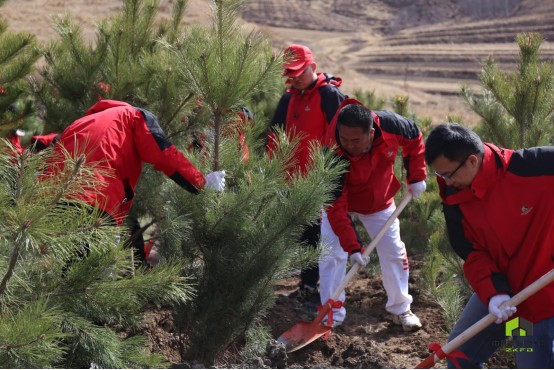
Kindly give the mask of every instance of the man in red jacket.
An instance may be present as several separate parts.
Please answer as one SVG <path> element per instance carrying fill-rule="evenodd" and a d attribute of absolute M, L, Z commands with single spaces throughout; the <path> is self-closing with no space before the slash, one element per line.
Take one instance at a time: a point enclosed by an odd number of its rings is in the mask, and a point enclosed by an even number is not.
<path fill-rule="evenodd" d="M 167 140 L 154 115 L 146 110 L 134 107 L 124 102 L 111 100 L 101 100 L 88 110 L 85 116 L 78 119 L 65 129 L 57 141 L 53 152 L 60 154 L 65 150 L 72 155 L 86 154 L 86 163 L 92 164 L 98 169 L 95 173 L 99 181 L 98 186 L 86 189 L 79 195 L 79 199 L 100 209 L 112 217 L 116 224 L 121 224 L 131 208 L 135 188 L 141 173 L 143 163 L 153 164 L 155 169 L 162 172 L 186 190 L 196 193 L 206 186 L 221 192 L 225 184 L 224 171 L 218 171 L 208 174 L 205 178 L 181 152 Z M 53 155 L 50 164 L 54 174 L 64 167 L 64 162 L 59 160 L 60 156 Z"/>
<path fill-rule="evenodd" d="M 300 136 L 300 142 L 294 157 L 297 164 L 292 170 L 305 173 L 309 170 L 310 164 L 309 151 L 312 142 L 322 143 L 327 129 L 340 104 L 347 97 L 338 88 L 342 82 L 340 78 L 324 73 L 316 72 L 316 66 L 311 49 L 303 45 L 293 44 L 285 48 L 284 55 L 285 61 L 283 75 L 287 77 L 286 83 L 291 85 L 280 99 L 271 123 L 271 131 L 267 151 L 271 153 L 275 146 L 274 131 L 278 127 L 283 128 L 289 137 Z M 308 307 L 313 309 L 320 304 L 317 291 L 318 275 L 318 265 L 301 270 L 299 293 Z M 305 228 L 301 241 L 314 248 L 318 245 L 320 237 L 320 224 L 318 222 Z"/>
<path fill-rule="evenodd" d="M 394 165 L 398 150 L 402 148 L 403 162 L 407 172 L 408 189 L 416 198 L 425 191 L 426 167 L 424 157 L 424 146 L 421 132 L 413 121 L 389 111 L 370 111 L 354 98 L 343 101 L 326 135 L 326 144 L 330 147 L 338 143 L 336 154 L 349 163 L 349 169 L 341 181 L 342 187 L 338 192 L 336 200 L 324 211 L 322 223 L 322 239 L 331 252 L 319 261 L 321 301 L 327 303 L 335 290 L 344 279 L 349 255 L 351 264 L 357 263 L 363 266 L 368 262 L 362 257 L 363 248 L 352 222 L 354 217 L 360 220 L 369 235 L 374 238 L 395 209 L 394 198 L 401 185 L 394 174 Z M 388 298 L 385 309 L 392 315 L 393 322 L 407 331 L 417 330 L 422 326 L 420 320 L 411 312 L 410 307 L 413 300 L 408 290 L 409 265 L 405 246 L 400 237 L 399 222 L 397 218 L 386 232 L 376 247 L 381 267 L 382 279 Z M 333 309 L 333 322 L 328 325 L 339 325 L 345 318 L 346 310 L 343 306 Z M 345 295 L 343 291 L 339 300 L 344 303 Z"/>
<path fill-rule="evenodd" d="M 426 160 L 436 172 L 450 242 L 454 250 L 464 261 L 464 273 L 475 292 L 466 305 L 450 336 L 450 340 L 489 313 L 497 317 L 497 324 L 507 320 L 517 311 L 519 318 L 532 322 L 532 335 L 524 337 L 514 336 L 517 367 L 522 368 L 554 368 L 554 284 L 549 285 L 523 302 L 517 307 L 499 307 L 508 299 L 554 268 L 554 147 L 538 147 L 514 151 L 483 142 L 474 132 L 457 124 L 450 123 L 441 125 L 433 129 L 426 141 Z M 507 338 L 505 326 L 493 324 L 458 348 L 468 356 L 469 360 L 458 360 L 463 367 L 482 367 L 485 362 Z"/>

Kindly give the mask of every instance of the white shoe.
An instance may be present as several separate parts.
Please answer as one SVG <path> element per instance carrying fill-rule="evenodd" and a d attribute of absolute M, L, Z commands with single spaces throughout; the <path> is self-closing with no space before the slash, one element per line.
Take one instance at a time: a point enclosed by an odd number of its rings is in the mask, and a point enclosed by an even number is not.
<path fill-rule="evenodd" d="M 393 315 L 393 320 L 394 324 L 398 325 L 402 325 L 403 330 L 407 332 L 416 330 L 421 329 L 422 325 L 419 318 L 411 312 L 411 309 L 399 315 Z"/>
<path fill-rule="evenodd" d="M 334 328 L 335 328 L 342 325 L 343 323 L 343 321 L 337 320 L 333 320 L 333 323 L 331 327 Z M 327 318 L 326 317 L 323 321 L 325 322 L 325 325 L 329 326 Z"/>

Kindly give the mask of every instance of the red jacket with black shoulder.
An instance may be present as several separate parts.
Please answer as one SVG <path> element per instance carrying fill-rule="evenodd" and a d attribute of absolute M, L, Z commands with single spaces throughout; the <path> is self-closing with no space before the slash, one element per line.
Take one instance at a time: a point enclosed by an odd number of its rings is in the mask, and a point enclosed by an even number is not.
<path fill-rule="evenodd" d="M 30 146 L 30 150 L 35 153 L 37 153 L 55 144 L 61 135 L 57 133 L 50 133 L 52 134 L 40 135 L 36 135 L 32 136 Z"/>
<path fill-rule="evenodd" d="M 88 189 L 79 195 L 79 199 L 100 208 L 113 217 L 119 225 L 128 213 L 132 204 L 135 189 L 142 170 L 143 163 L 153 164 L 155 169 L 164 173 L 182 187 L 191 192 L 198 192 L 205 184 L 204 176 L 192 164 L 165 136 L 154 115 L 146 110 L 134 107 L 124 102 L 109 100 L 101 100 L 89 109 L 84 117 L 78 119 L 64 130 L 55 147 L 56 152 L 61 153 L 61 147 L 74 155 L 86 153 L 86 162 L 99 168 L 95 175 L 100 181 L 100 186 L 93 189 Z M 105 171 L 109 172 L 111 176 L 102 176 Z M 55 167 L 59 166 L 63 167 L 63 163 L 55 163 Z"/>
<path fill-rule="evenodd" d="M 341 149 L 338 137 L 337 122 L 338 112 L 335 116 L 326 135 L 325 144 L 330 147 L 338 143 L 336 154 L 349 163 L 349 170 L 343 176 L 336 200 L 326 210 L 332 229 L 338 237 L 342 248 L 350 254 L 364 250 L 363 249 L 348 213 L 353 212 L 364 214 L 371 214 L 386 209 L 393 203 L 395 195 L 402 186 L 394 174 L 394 163 L 399 149 L 402 149 L 403 163 L 407 173 L 407 183 L 413 183 L 423 181 L 427 176 L 424 155 L 424 145 L 421 131 L 414 122 L 404 117 L 389 111 L 372 111 L 374 122 L 375 135 L 370 151 L 355 157 L 349 155 Z M 353 98 L 343 101 L 338 111 L 344 106 L 351 104 L 363 104 Z"/>
<path fill-rule="evenodd" d="M 340 104 L 347 96 L 340 91 L 338 87 L 342 84 L 342 79 L 323 73 L 317 73 L 318 78 L 308 89 L 300 90 L 290 86 L 280 100 L 271 123 L 272 131 L 277 127 L 282 127 L 290 138 L 300 135 L 300 142 L 294 156 L 295 164 L 293 171 L 300 171 L 305 174 L 310 164 L 309 154 L 311 142 L 322 143 L 330 123 Z M 269 134 L 268 151 L 270 155 L 275 149 L 275 139 L 274 130 Z"/>
<path fill-rule="evenodd" d="M 540 147 L 518 150 L 503 149 L 487 142 L 482 164 L 470 187 L 460 190 L 447 186 L 443 179 L 437 177 L 450 241 L 453 248 L 464 261 L 465 276 L 483 303 L 487 306 L 491 297 L 498 294 L 516 294 L 546 273 L 554 268 L 554 147 Z M 554 282 L 519 305 L 516 315 L 532 322 L 537 322 L 554 316 Z"/>

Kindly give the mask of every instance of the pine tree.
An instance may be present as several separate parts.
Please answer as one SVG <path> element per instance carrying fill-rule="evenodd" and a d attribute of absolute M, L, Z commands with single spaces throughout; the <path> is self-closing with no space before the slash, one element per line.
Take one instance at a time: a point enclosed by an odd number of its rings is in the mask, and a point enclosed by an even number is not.
<path fill-rule="evenodd" d="M 296 176 L 291 181 L 284 175 L 288 172 L 283 164 L 289 161 L 295 148 L 295 143 L 290 143 L 281 135 L 282 144 L 272 160 L 255 152 L 251 155 L 248 163 L 239 162 L 240 155 L 235 142 L 224 141 L 222 151 L 222 168 L 226 169 L 231 177 L 227 188 L 223 194 L 208 193 L 198 199 L 183 193 L 174 193 L 178 197 L 171 203 L 181 207 L 177 214 L 191 214 L 191 237 L 182 243 L 183 252 L 190 262 L 189 271 L 195 278 L 197 290 L 196 299 L 180 309 L 180 325 L 184 327 L 190 339 L 190 347 L 185 356 L 210 364 L 232 343 L 249 332 L 258 330 L 262 317 L 274 303 L 275 297 L 273 287 L 277 280 L 287 277 L 290 271 L 314 262 L 318 256 L 297 244 L 302 231 L 302 226 L 317 219 L 323 206 L 329 203 L 331 193 L 342 168 L 334 163 L 330 154 L 315 150 L 313 154 L 316 164 L 307 177 Z"/>
<path fill-rule="evenodd" d="M 155 224 L 157 236 L 163 244 L 162 253 L 168 259 L 185 259 L 188 271 L 194 275 L 198 289 L 197 298 L 182 311 L 193 334 L 189 354 L 209 363 L 234 340 L 260 332 L 260 318 L 274 300 L 272 283 L 294 269 L 315 261 L 318 254 L 305 252 L 297 243 L 299 227 L 317 219 L 342 168 L 334 165 L 331 157 L 314 148 L 315 167 L 311 176 L 286 180 L 283 164 L 289 162 L 296 143 L 290 143 L 281 135 L 283 144 L 272 160 L 265 158 L 264 143 L 254 140 L 268 129 L 265 120 L 244 128 L 250 151 L 250 160 L 242 163 L 236 133 L 228 127 L 236 118 L 237 108 L 255 96 L 272 95 L 269 86 L 278 86 L 281 64 L 266 39 L 256 32 L 244 33 L 236 21 L 242 1 L 218 1 L 214 3 L 214 24 L 210 30 L 193 26 L 184 31 L 179 28 L 184 2 L 171 21 L 164 23 L 155 31 L 151 23 L 156 2 L 126 0 L 122 14 L 101 24 L 97 44 L 85 44 L 76 25 L 68 18 L 57 21 L 60 39 L 50 46 L 46 55 L 47 66 L 41 71 L 44 80 L 35 82 L 35 91 L 45 107 L 52 129 L 60 130 L 83 113 L 100 96 L 123 100 L 149 109 L 155 113 L 168 137 L 181 148 L 186 147 L 188 134 L 197 127 L 214 127 L 214 141 L 207 141 L 205 153 L 196 155 L 190 152 L 189 157 L 204 173 L 220 167 L 228 171 L 228 187 L 222 195 L 207 191 L 195 196 L 178 190 L 162 176 L 147 168 L 139 184 L 133 212 L 144 215 L 147 224 Z"/>
<path fill-rule="evenodd" d="M 274 303 L 275 297 L 273 289 L 275 281 L 288 275 L 292 269 L 301 267 L 316 260 L 318 253 L 308 252 L 297 243 L 303 226 L 319 218 L 322 207 L 330 201 L 330 194 L 343 168 L 335 162 L 330 153 L 324 153 L 318 148 L 313 149 L 314 167 L 306 177 L 296 176 L 288 178 L 285 163 L 289 163 L 298 142 L 290 142 L 281 132 L 279 149 L 271 160 L 265 156 L 265 140 L 255 141 L 256 133 L 266 130 L 267 122 L 257 120 L 253 130 L 245 126 L 250 152 L 249 161 L 242 161 L 236 135 L 223 135 L 234 116 L 235 108 L 259 92 L 267 89 L 266 84 L 280 77 L 282 59 L 275 56 L 266 38 L 254 31 L 245 32 L 236 19 L 244 1 L 214 1 L 212 28 L 192 27 L 181 48 L 173 49 L 180 58 L 180 73 L 189 80 L 211 116 L 213 124 L 213 141 L 209 142 L 209 154 L 206 160 L 199 159 L 200 165 L 211 170 L 222 169 L 227 171 L 227 187 L 223 193 L 206 192 L 199 199 L 183 193 L 174 193 L 175 200 L 169 203 L 175 207 L 173 214 L 190 214 L 191 224 L 190 238 L 182 243 L 183 253 L 190 263 L 189 270 L 197 280 L 197 297 L 179 309 L 178 323 L 191 340 L 184 356 L 212 364 L 232 342 L 250 337 L 252 347 L 258 344 L 252 337 L 267 338 L 267 330 L 261 327 L 261 318 Z"/>
<path fill-rule="evenodd" d="M 158 1 L 148 0 L 124 0 L 122 12 L 99 23 L 96 42 L 88 44 L 81 34 L 79 25 L 68 17 L 55 20 L 60 39 L 51 42 L 45 54 L 46 65 L 41 69 L 42 80 L 36 81 L 34 87 L 39 100 L 45 107 L 48 132 L 62 130 L 75 119 L 83 115 L 88 108 L 100 98 L 120 100 L 148 109 L 156 115 L 164 132 L 171 142 L 181 149 L 187 148 L 193 133 L 209 125 L 211 117 L 206 109 L 198 109 L 198 97 L 187 77 L 178 72 L 180 61 L 179 56 L 166 47 L 183 48 L 185 30 L 182 22 L 187 4 L 186 0 L 174 1 L 171 19 L 165 21 L 158 16 Z M 158 196 L 167 188 L 175 192 L 175 183 L 146 166 L 139 182 L 129 219 L 139 220 L 142 227 L 153 226 L 148 230 L 164 247 L 170 256 L 178 250 L 171 248 L 173 241 L 187 234 L 176 230 L 186 231 L 187 223 L 184 218 L 172 219 Z"/>
<path fill-rule="evenodd" d="M 213 27 L 207 32 L 202 26 L 192 26 L 189 35 L 177 51 L 181 76 L 192 84 L 191 86 L 212 114 L 214 137 L 214 145 L 213 170 L 219 169 L 219 150 L 223 127 L 238 106 L 267 84 L 271 85 L 275 81 L 279 66 L 267 41 L 260 35 L 259 31 L 253 30 L 246 34 L 238 24 L 238 12 L 246 1 L 232 0 L 215 0 L 214 5 Z"/>
<path fill-rule="evenodd" d="M 166 302 L 181 303 L 190 298 L 190 286 L 181 275 L 182 263 L 165 264 L 151 270 L 133 268 L 128 249 L 115 242 L 119 229 L 110 225 L 98 211 L 78 202 L 68 200 L 81 192 L 86 187 L 94 186 L 96 180 L 89 168 L 83 164 L 83 157 L 65 157 L 66 169 L 56 176 L 46 176 L 43 172 L 47 159 L 53 155 L 49 149 L 37 155 L 25 151 L 20 155 L 15 155 L 7 142 L 2 140 L 0 151 L 0 362 L 3 367 L 42 368 L 60 367 L 73 368 L 87 368 L 94 364 L 105 368 L 156 367 L 165 366 L 163 357 L 144 352 L 144 338 L 116 331 L 117 325 L 128 330 L 139 327 L 141 317 L 148 304 Z"/>
<path fill-rule="evenodd" d="M 7 20 L 0 18 L 0 137 L 6 137 L 15 130 L 21 128 L 30 128 L 37 125 L 36 121 L 32 120 L 32 115 L 34 111 L 33 102 L 29 94 L 29 88 L 26 79 L 27 75 L 33 70 L 33 66 L 40 54 L 36 41 L 34 36 L 26 33 L 13 33 L 8 30 L 8 24 Z"/>
<path fill-rule="evenodd" d="M 87 44 L 80 31 L 80 27 L 69 17 L 57 19 L 55 23 L 59 38 L 50 43 L 45 53 L 45 64 L 41 71 L 42 80 L 35 81 L 34 88 L 40 102 L 45 108 L 45 118 L 48 124 L 47 131 L 60 132 L 75 119 L 84 115 L 87 109 L 99 99 L 103 98 L 121 100 L 149 110 L 155 114 L 166 136 L 180 148 L 185 148 L 191 134 L 207 122 L 196 119 L 196 113 L 190 113 L 196 105 L 189 82 L 177 73 L 178 59 L 165 45 L 179 46 L 184 32 L 182 22 L 185 12 L 187 0 L 174 1 L 171 20 L 158 19 L 159 0 L 124 0 L 122 12 L 99 22 L 96 42 Z M 130 218 L 140 220 L 143 226 L 155 225 L 157 235 L 162 239 L 175 237 L 175 229 L 186 229 L 185 219 L 178 226 L 175 219 L 168 219 L 159 196 L 165 186 L 175 191 L 174 183 L 146 166 L 138 185 Z M 178 233 L 180 238 L 185 234 Z"/>
<path fill-rule="evenodd" d="M 161 40 L 172 45 L 180 43 L 179 37 L 182 32 L 182 21 L 187 1 L 179 0 L 174 3 L 171 20 L 160 20 L 156 26 L 159 4 L 158 0 L 124 0 L 122 12 L 99 22 L 96 42 L 90 43 L 84 39 L 79 26 L 69 17 L 57 18 L 55 24 L 60 39 L 51 42 L 45 53 L 46 64 L 40 71 L 43 80 L 35 82 L 35 89 L 40 101 L 45 107 L 51 131 L 60 131 L 76 119 L 80 117 L 100 98 L 105 98 L 125 101 L 133 105 L 145 108 L 155 113 L 162 127 L 169 136 L 179 134 L 184 128 L 180 119 L 192 108 L 190 84 L 175 72 L 177 62 L 173 53 L 169 53 L 162 45 Z"/>
<path fill-rule="evenodd" d="M 191 297 L 191 288 L 182 274 L 182 262 L 162 264 L 151 270 L 134 267 L 128 249 L 113 241 L 123 231 L 109 226 L 98 212 L 83 204 L 64 201 L 70 196 L 82 190 L 85 185 L 94 187 L 94 179 L 80 158 L 67 158 L 69 171 L 55 178 L 36 177 L 44 169 L 49 150 L 35 156 L 26 150 L 20 155 L 6 142 L 2 140 L 0 147 L 0 359 L 1 367 L 46 368 L 58 367 L 75 368 L 102 367 L 106 368 L 163 367 L 168 365 L 161 356 L 145 353 L 145 338 L 135 335 L 145 310 L 155 304 L 184 302 Z M 81 40 L 78 30 L 66 19 L 57 23 L 63 40 L 49 49 L 43 80 L 34 82 L 35 92 L 45 107 L 52 130 L 60 131 L 98 99 L 99 94 L 117 98 L 121 95 L 110 95 L 123 89 L 103 78 L 109 35 L 104 38 L 99 50 Z M 38 56 L 38 47 L 31 35 L 6 33 L 6 25 L 3 20 L 0 29 L 0 79 L 2 90 L 0 97 L 1 128 L 11 128 L 20 125 L 26 113 L 31 111 L 30 99 L 25 96 L 26 78 Z M 150 90 L 137 83 L 137 94 L 128 94 L 133 99 L 140 100 L 141 93 L 162 94 L 160 83 Z M 168 107 L 176 112 L 185 99 L 173 99 Z M 168 22 L 159 26 L 168 37 L 174 30 Z M 134 60 L 135 64 L 153 65 L 142 60 Z M 127 87 L 128 81 L 121 77 L 121 84 Z M 185 4 L 181 0 L 176 8 Z"/>
<path fill-rule="evenodd" d="M 475 95 L 465 86 L 462 90 L 462 95 L 474 111 L 482 117 L 482 123 L 479 132 L 485 140 L 493 142 L 500 146 L 514 149 L 541 145 L 552 144 L 554 140 L 554 67 L 553 61 L 541 61 L 539 49 L 544 38 L 539 33 L 524 33 L 516 35 L 516 41 L 520 50 L 517 72 L 503 72 L 491 57 L 485 61 L 481 75 L 483 94 L 479 97 Z"/>

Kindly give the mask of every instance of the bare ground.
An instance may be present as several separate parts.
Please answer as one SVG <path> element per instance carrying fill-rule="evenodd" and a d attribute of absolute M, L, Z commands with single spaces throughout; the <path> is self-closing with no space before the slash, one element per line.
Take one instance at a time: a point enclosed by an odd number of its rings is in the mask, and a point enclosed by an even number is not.
<path fill-rule="evenodd" d="M 348 285 L 346 299 L 347 317 L 342 325 L 333 329 L 328 340 L 320 338 L 295 352 L 285 354 L 283 348 L 274 343 L 268 345 L 268 351 L 263 357 L 248 359 L 241 358 L 236 347 L 232 347 L 217 360 L 213 368 L 413 368 L 430 354 L 428 347 L 431 342 L 446 343 L 448 334 L 441 308 L 433 299 L 419 288 L 418 276 L 423 263 L 421 257 L 410 259 L 410 292 L 414 299 L 412 309 L 421 319 L 423 328 L 415 332 L 407 333 L 392 323 L 390 316 L 385 312 L 386 295 L 382 285 L 380 275 L 373 276 L 363 270 Z M 164 354 L 172 363 L 174 368 L 203 368 L 203 364 L 192 361 L 185 362 L 181 360 L 179 338 L 174 329 L 169 308 L 148 313 L 145 317 L 142 333 L 149 337 L 149 347 L 152 352 Z M 278 283 L 275 287 L 276 304 L 268 314 L 264 322 L 271 330 L 273 337 L 277 338 L 296 324 L 306 319 L 306 312 L 301 303 L 289 295 L 297 289 L 298 278 L 292 277 Z M 486 365 L 490 368 L 514 368 L 515 364 L 508 356 L 496 355 Z M 446 368 L 445 361 L 435 364 L 434 368 Z M 181 337 L 185 348 L 187 344 L 187 337 Z"/>

